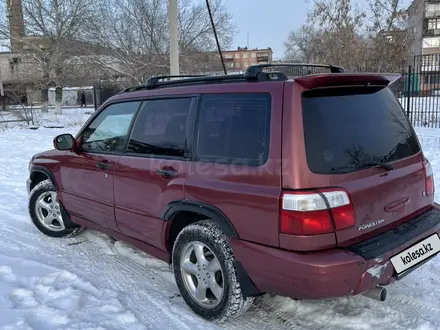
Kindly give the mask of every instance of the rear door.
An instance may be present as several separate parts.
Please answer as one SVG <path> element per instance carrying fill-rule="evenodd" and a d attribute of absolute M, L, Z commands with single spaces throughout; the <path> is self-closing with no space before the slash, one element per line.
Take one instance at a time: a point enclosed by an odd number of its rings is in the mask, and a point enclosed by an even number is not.
<path fill-rule="evenodd" d="M 343 187 L 348 191 L 355 211 L 356 225 L 336 233 L 338 245 L 343 246 L 352 244 L 374 234 L 396 225 L 399 221 L 432 203 L 432 197 L 425 196 L 425 171 L 423 165 L 423 157 L 418 140 L 400 104 L 388 87 L 382 86 L 365 86 L 349 87 L 341 87 L 323 88 L 306 91 L 302 94 L 302 111 L 307 165 L 312 174 L 309 182 L 313 187 L 332 186 Z M 383 162 L 392 165 L 385 168 L 374 165 Z"/>

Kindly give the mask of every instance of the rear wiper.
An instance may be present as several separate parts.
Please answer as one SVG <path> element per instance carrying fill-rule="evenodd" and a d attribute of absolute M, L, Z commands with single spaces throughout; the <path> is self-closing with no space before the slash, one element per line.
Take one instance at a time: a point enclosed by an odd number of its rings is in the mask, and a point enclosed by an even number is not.
<path fill-rule="evenodd" d="M 383 168 L 389 170 L 394 170 L 394 169 L 393 165 L 389 164 L 390 163 L 375 161 L 370 161 L 372 162 L 367 162 L 356 164 L 348 164 L 350 165 L 340 167 L 332 168 L 332 171 L 335 172 L 343 170 L 348 170 L 353 168 L 356 169 L 373 168 L 371 167 Z"/>

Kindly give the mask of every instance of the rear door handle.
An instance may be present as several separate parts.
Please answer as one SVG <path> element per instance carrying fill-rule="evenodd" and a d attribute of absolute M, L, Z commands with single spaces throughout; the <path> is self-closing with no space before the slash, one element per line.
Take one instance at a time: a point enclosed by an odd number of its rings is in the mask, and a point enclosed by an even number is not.
<path fill-rule="evenodd" d="M 177 176 L 177 171 L 176 171 L 173 169 L 158 169 L 156 172 L 156 174 L 163 178 L 173 178 Z"/>
<path fill-rule="evenodd" d="M 96 165 L 96 167 L 102 170 L 106 170 L 110 168 L 110 163 L 107 161 L 101 161 L 103 162 L 98 162 Z"/>

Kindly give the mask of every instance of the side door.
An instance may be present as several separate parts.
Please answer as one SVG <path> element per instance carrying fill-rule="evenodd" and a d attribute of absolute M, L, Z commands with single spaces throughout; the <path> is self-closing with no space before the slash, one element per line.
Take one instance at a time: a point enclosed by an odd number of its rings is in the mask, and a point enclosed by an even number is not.
<path fill-rule="evenodd" d="M 90 221 L 113 230 L 117 230 L 114 214 L 113 182 L 115 166 L 119 157 L 125 148 L 130 126 L 140 105 L 140 102 L 125 102 L 111 104 L 101 111 L 79 134 L 77 138 L 80 143 L 79 149 L 74 152 L 66 152 L 60 168 L 62 189 L 60 199 L 66 209 L 71 216 Z"/>
<path fill-rule="evenodd" d="M 115 169 L 114 192 L 116 221 L 121 232 L 128 236 L 135 238 L 158 248 L 162 248 L 162 230 L 164 223 L 160 217 L 165 205 L 172 201 L 184 199 L 184 185 L 188 174 L 189 160 L 188 145 L 192 114 L 195 104 L 195 99 L 188 97 L 158 99 L 145 101 L 134 124 L 127 148 L 126 153 L 119 159 Z"/>

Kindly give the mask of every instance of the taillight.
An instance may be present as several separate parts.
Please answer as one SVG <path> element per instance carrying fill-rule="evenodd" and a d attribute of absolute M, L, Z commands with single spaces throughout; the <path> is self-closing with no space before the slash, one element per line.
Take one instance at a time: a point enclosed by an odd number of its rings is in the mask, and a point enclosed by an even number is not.
<path fill-rule="evenodd" d="M 433 195 L 435 190 L 434 185 L 434 181 L 432 168 L 428 160 L 426 158 L 423 163 L 425 170 L 425 195 L 428 196 L 429 196 Z"/>
<path fill-rule="evenodd" d="M 340 230 L 352 227 L 355 223 L 355 214 L 349 196 L 344 190 L 338 189 L 325 189 L 327 190 L 316 191 L 284 192 L 281 197 L 280 232 L 282 233 L 296 235 L 313 235 L 331 233 L 336 230 Z"/>

